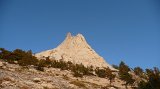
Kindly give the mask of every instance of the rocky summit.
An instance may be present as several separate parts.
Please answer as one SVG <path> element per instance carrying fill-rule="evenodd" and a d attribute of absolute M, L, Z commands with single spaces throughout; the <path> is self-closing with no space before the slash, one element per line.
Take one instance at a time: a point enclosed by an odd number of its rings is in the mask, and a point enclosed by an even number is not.
<path fill-rule="evenodd" d="M 104 58 L 98 55 L 91 47 L 87 42 L 82 34 L 77 34 L 76 36 L 72 36 L 71 33 L 68 33 L 64 41 L 56 48 L 49 50 L 45 51 L 35 54 L 35 56 L 39 59 L 43 59 L 45 57 L 50 57 L 50 59 L 61 60 L 67 61 L 71 61 L 73 63 L 78 64 L 82 63 L 85 66 L 90 66 L 92 65 L 94 67 L 108 67 L 112 69 L 114 68 L 108 64 L 104 59 Z"/>

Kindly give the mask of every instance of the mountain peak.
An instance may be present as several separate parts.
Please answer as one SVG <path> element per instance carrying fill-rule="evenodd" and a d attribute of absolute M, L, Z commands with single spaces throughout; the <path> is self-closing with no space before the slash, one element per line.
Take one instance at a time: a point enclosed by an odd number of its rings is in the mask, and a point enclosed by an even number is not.
<path fill-rule="evenodd" d="M 83 35 L 79 33 L 75 36 L 72 36 L 72 35 L 69 31 L 66 36 L 66 40 L 71 39 L 82 39 L 80 40 L 85 41 L 85 39 Z"/>
<path fill-rule="evenodd" d="M 77 34 L 76 36 L 72 36 L 70 32 L 68 33 L 67 34 L 67 35 L 65 39 L 59 46 L 54 49 L 49 50 L 38 53 L 35 55 L 37 58 L 48 57 L 48 56 L 52 59 L 58 60 L 63 59 L 65 61 L 70 61 L 76 64 L 80 64 L 81 63 L 86 66 L 90 66 L 92 65 L 94 67 L 108 67 L 114 69 L 102 58 L 104 57 L 99 56 L 91 47 L 87 42 L 85 39 L 85 37 L 81 34 Z"/>
<path fill-rule="evenodd" d="M 71 38 L 72 36 L 70 32 L 68 32 L 66 38 Z"/>

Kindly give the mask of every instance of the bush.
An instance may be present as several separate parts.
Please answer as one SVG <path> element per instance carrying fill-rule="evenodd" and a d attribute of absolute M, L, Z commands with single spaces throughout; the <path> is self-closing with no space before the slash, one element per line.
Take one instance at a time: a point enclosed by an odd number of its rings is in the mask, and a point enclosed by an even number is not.
<path fill-rule="evenodd" d="M 37 59 L 34 57 L 26 57 L 28 56 L 24 57 L 20 60 L 19 59 L 18 64 L 22 66 L 35 65 L 35 67 L 38 63 L 38 59 Z"/>
<path fill-rule="evenodd" d="M 155 66 L 153 70 L 151 69 L 146 69 L 146 72 L 148 77 L 148 81 L 145 83 L 144 82 L 144 87 L 148 87 L 146 89 L 149 87 L 151 88 L 149 89 L 160 89 L 160 72 L 158 68 L 156 67 Z"/>
<path fill-rule="evenodd" d="M 25 66 L 30 65 L 36 65 L 38 61 L 38 59 L 36 57 L 32 56 L 32 51 L 31 50 L 27 51 L 27 52 L 20 49 L 17 49 L 12 52 L 4 49 L 5 48 L 0 48 L 0 58 L 4 60 L 5 61 L 6 61 L 10 63 L 14 63 L 14 61 L 18 61 L 19 65 Z"/>
<path fill-rule="evenodd" d="M 77 77 L 83 77 L 85 75 L 93 75 L 93 67 L 92 66 L 88 67 L 86 67 L 82 64 L 78 64 L 74 65 L 71 65 L 72 69 L 71 67 L 71 71 L 72 71 L 74 76 Z"/>
<path fill-rule="evenodd" d="M 85 69 L 84 65 L 80 64 L 75 64 L 77 65 L 73 66 L 72 72 L 73 72 L 74 77 L 83 77 L 84 71 L 85 70 L 84 67 Z"/>
<path fill-rule="evenodd" d="M 152 88 L 151 87 L 149 83 L 144 81 L 140 81 L 140 83 L 138 83 L 138 85 L 137 89 L 150 89 L 154 89 Z"/>
<path fill-rule="evenodd" d="M 97 68 L 95 69 L 95 73 L 96 73 L 98 77 L 105 78 L 106 76 L 106 70 L 104 69 Z"/>
<path fill-rule="evenodd" d="M 110 85 L 111 87 L 111 83 L 112 83 L 116 76 L 115 74 L 112 74 L 112 70 L 108 68 L 104 69 L 106 70 L 106 74 L 107 78 L 110 80 Z"/>
<path fill-rule="evenodd" d="M 2 60 L 6 61 L 10 63 L 14 63 L 15 57 L 16 59 L 15 54 L 14 56 L 12 52 L 7 50 L 3 48 L 0 48 L 0 59 L 4 59 Z"/>
<path fill-rule="evenodd" d="M 23 55 L 22 53 L 22 58 L 18 60 L 18 64 L 22 66 L 35 65 L 39 64 L 38 63 L 38 59 L 34 56 L 32 56 L 32 52 L 30 51 L 25 52 Z M 24 54 L 25 54 L 25 55 L 24 56 Z"/>
<path fill-rule="evenodd" d="M 121 80 L 125 81 L 125 85 L 126 89 L 127 89 L 128 84 L 129 85 L 132 85 L 135 81 L 132 77 L 132 75 L 128 73 L 130 70 L 130 68 L 122 61 L 119 66 L 119 76 Z"/>
<path fill-rule="evenodd" d="M 38 66 L 35 68 L 40 71 L 44 71 L 44 67 Z"/>
<path fill-rule="evenodd" d="M 142 69 L 139 67 L 135 67 L 134 69 L 134 73 L 139 76 L 142 77 L 143 75 L 143 69 Z"/>

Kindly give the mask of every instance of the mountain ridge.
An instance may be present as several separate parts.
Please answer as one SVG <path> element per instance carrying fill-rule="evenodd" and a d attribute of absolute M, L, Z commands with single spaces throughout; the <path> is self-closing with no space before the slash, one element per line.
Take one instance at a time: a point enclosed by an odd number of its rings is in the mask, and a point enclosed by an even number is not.
<path fill-rule="evenodd" d="M 71 33 L 67 33 L 67 35 L 65 39 L 60 45 L 53 49 L 40 52 L 40 53 L 35 54 L 36 57 L 40 59 L 43 59 L 45 57 L 50 57 L 50 59 L 53 59 L 58 60 L 63 59 L 65 61 L 70 61 L 76 64 L 80 64 L 81 63 L 86 66 L 101 67 L 108 67 L 112 69 L 115 69 L 107 63 L 104 59 L 104 58 L 98 55 L 91 47 L 87 42 L 84 36 L 81 34 L 80 33 L 75 36 L 72 36 Z"/>

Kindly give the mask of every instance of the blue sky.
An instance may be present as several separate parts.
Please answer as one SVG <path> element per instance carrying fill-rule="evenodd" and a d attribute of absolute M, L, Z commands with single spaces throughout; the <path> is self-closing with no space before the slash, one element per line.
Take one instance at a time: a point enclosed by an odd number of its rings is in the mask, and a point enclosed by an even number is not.
<path fill-rule="evenodd" d="M 88 42 L 95 51 L 106 59 L 107 62 L 111 64 L 119 64 L 121 60 L 122 60 L 131 67 L 139 66 L 143 68 L 151 68 L 156 66 L 160 68 L 160 1 L 156 0 L 135 0 L 131 1 L 127 0 L 1 0 L 0 3 L 0 46 L 9 50 L 13 50 L 19 48 L 26 50 L 30 49 L 35 53 L 45 50 L 54 48 L 60 44 L 64 39 L 67 32 L 71 32 L 74 36 L 78 33 L 82 33 L 85 37 Z"/>

